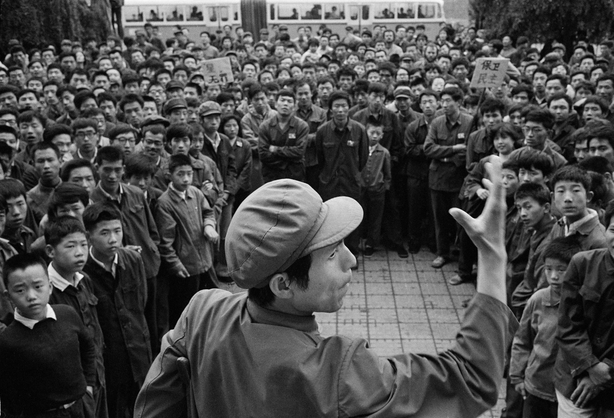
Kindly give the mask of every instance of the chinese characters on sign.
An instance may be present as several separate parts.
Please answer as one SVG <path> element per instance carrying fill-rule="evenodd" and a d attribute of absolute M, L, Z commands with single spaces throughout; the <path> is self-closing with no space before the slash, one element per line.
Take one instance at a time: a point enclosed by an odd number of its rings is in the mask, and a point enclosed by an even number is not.
<path fill-rule="evenodd" d="M 496 88 L 500 87 L 504 79 L 508 65 L 509 60 L 504 58 L 477 58 L 475 68 L 471 82 L 470 87 L 475 88 Z"/>
<path fill-rule="evenodd" d="M 205 78 L 206 85 L 216 84 L 218 85 L 225 86 L 226 84 L 234 81 L 230 58 L 225 57 L 223 58 L 213 59 L 204 61 L 201 68 L 202 68 Z"/>

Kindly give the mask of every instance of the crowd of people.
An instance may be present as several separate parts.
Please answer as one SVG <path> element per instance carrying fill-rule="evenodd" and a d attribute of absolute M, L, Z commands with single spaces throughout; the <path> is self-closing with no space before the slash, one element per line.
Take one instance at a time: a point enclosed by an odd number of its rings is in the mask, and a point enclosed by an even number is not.
<path fill-rule="evenodd" d="M 307 183 L 325 200 L 345 195 L 359 201 L 365 214 L 362 224 L 344 239 L 354 257 L 367 259 L 385 247 L 402 259 L 427 248 L 432 252 L 434 269 L 456 260 L 459 269 L 448 285 L 475 282 L 478 252 L 469 235 L 460 228 L 448 211 L 456 207 L 478 217 L 489 197 L 487 164 L 498 156 L 508 206 L 505 225 L 507 304 L 521 324 L 508 351 L 506 417 L 546 417 L 613 416 L 614 334 L 610 332 L 614 235 L 614 125 L 614 41 L 593 44 L 579 40 L 569 52 L 562 43 L 530 44 L 528 37 L 492 39 L 471 27 L 459 32 L 443 25 L 436 39 L 429 40 L 422 26 L 377 27 L 359 32 L 348 27 L 344 35 L 302 26 L 293 39 L 284 25 L 251 33 L 227 27 L 219 34 L 204 31 L 191 40 L 180 27 L 170 39 L 161 40 L 149 23 L 133 37 L 64 42 L 27 50 L 14 38 L 0 68 L 0 264 L 4 267 L 0 290 L 9 297 L 0 302 L 0 394 L 2 413 L 8 416 L 60 416 L 57 411 L 97 418 L 132 416 L 135 401 L 164 334 L 173 327 L 194 294 L 234 280 L 224 249 L 230 223 L 238 206 L 263 184 L 285 178 Z M 469 86 L 476 60 L 483 57 L 509 58 L 507 72 L 499 89 L 477 90 Z M 209 84 L 204 62 L 228 56 L 235 80 L 225 85 Z"/>

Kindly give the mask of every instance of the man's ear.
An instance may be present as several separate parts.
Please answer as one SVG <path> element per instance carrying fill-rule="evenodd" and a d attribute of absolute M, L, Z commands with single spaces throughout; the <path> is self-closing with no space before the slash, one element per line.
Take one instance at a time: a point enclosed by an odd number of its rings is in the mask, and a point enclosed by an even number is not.
<path fill-rule="evenodd" d="M 45 247 L 45 251 L 48 257 L 52 259 L 54 258 L 54 250 L 52 246 L 47 244 Z"/>
<path fill-rule="evenodd" d="M 276 273 L 269 281 L 269 287 L 273 293 L 277 298 L 284 299 L 288 299 L 292 296 L 293 292 L 291 288 L 288 274 L 284 272 L 285 273 Z"/>
<path fill-rule="evenodd" d="M 587 203 L 591 201 L 594 196 L 594 192 L 592 191 L 588 191 L 587 194 Z"/>

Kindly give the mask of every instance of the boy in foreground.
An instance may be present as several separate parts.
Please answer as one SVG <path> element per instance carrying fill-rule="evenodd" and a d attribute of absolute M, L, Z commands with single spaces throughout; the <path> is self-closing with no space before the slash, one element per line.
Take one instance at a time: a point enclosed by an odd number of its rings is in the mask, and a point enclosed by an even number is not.
<path fill-rule="evenodd" d="M 273 181 L 261 187 L 249 196 L 238 209 L 230 224 L 226 249 L 230 275 L 240 287 L 249 289 L 247 293 L 232 294 L 222 290 L 201 291 L 193 298 L 176 325 L 163 339 L 161 353 L 152 365 L 135 407 L 135 417 L 180 416 L 186 409 L 186 392 L 177 369 L 177 357 L 187 357 L 190 376 L 188 409 L 192 416 L 234 417 L 239 416 L 264 416 L 325 417 L 370 415 L 385 417 L 466 417 L 477 416 L 495 403 L 503 372 L 505 349 L 515 329 L 515 319 L 506 306 L 504 231 L 505 204 L 499 162 L 487 167 L 493 181 L 484 211 L 477 220 L 456 208 L 451 213 L 466 229 L 479 251 L 477 295 L 469 306 L 454 348 L 437 356 L 405 354 L 380 359 L 368 346 L 366 340 L 335 336 L 324 338 L 319 333 L 313 312 L 335 312 L 340 309 L 352 278 L 352 267 L 357 261 L 342 241 L 362 222 L 362 210 L 356 200 L 341 196 L 324 202 L 307 184 L 291 180 Z"/>
<path fill-rule="evenodd" d="M 49 306 L 48 302 L 52 289 L 44 262 L 31 254 L 21 254 L 8 259 L 4 266 L 3 279 L 6 289 L 5 294 L 15 306 L 15 320 L 0 335 L 0 394 L 3 416 L 55 416 L 48 413 L 52 410 L 66 409 L 69 417 L 85 417 L 83 397 L 88 395 L 90 403 L 96 378 L 95 360 L 96 350 L 93 340 L 73 307 L 62 305 Z"/>

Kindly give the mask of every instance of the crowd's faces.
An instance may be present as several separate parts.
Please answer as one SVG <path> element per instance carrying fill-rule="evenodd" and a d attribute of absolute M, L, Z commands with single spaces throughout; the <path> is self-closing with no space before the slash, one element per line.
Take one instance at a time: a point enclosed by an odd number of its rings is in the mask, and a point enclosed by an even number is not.
<path fill-rule="evenodd" d="M 83 217 L 83 213 L 85 209 L 84 204 L 79 200 L 75 201 L 77 202 L 67 204 L 59 205 L 56 210 L 56 217 L 66 216 L 70 216 L 78 219 L 82 222 Z M 87 240 L 85 240 L 86 249 L 87 252 Z M 83 238 L 85 239 L 85 235 L 81 233 L 76 234 L 82 234 Z"/>
<path fill-rule="evenodd" d="M 493 141 L 493 145 L 496 151 L 500 155 L 509 155 L 514 149 L 514 141 L 511 137 L 503 135 L 497 135 Z"/>
<path fill-rule="evenodd" d="M 187 108 L 174 108 L 176 109 L 172 109 L 168 117 L 171 124 L 180 123 L 186 123 L 187 119 L 188 111 L 187 113 Z"/>
<path fill-rule="evenodd" d="M 461 81 L 466 79 L 468 74 L 468 70 L 466 66 L 464 65 L 456 65 L 456 66 L 452 71 L 453 76 L 459 80 L 461 80 Z"/>
<path fill-rule="evenodd" d="M 152 178 L 151 174 L 136 174 L 127 178 L 128 184 L 132 186 L 137 187 L 143 192 L 147 192 L 152 182 Z"/>
<path fill-rule="evenodd" d="M 434 78 L 433 77 L 431 87 L 434 91 L 439 93 L 439 92 L 443 91 L 443 90 L 445 86 L 445 79 L 442 77 L 438 76 Z"/>
<path fill-rule="evenodd" d="M 89 232 L 89 236 L 90 244 L 93 248 L 93 252 L 99 257 L 106 259 L 113 259 L 117 253 L 118 249 L 122 246 L 123 234 L 122 224 L 120 220 L 113 220 L 109 221 L 100 221 L 93 230 Z"/>
<path fill-rule="evenodd" d="M 387 55 L 386 51 L 382 50 L 378 51 L 376 51 L 374 60 L 375 58 L 376 63 L 382 63 L 387 61 Z"/>
<path fill-rule="evenodd" d="M 603 119 L 604 115 L 602 110 L 600 106 L 595 103 L 586 103 L 583 108 L 582 115 L 583 120 L 586 122 L 593 119 Z"/>
<path fill-rule="evenodd" d="M 119 85 L 121 84 L 121 74 L 117 69 L 113 68 L 108 70 L 107 69 L 107 74 L 109 77 L 110 83 L 115 83 Z"/>
<path fill-rule="evenodd" d="M 533 85 L 535 93 L 539 95 L 542 95 L 546 93 L 546 86 L 547 74 L 541 73 L 542 72 L 538 72 L 533 74 Z"/>
<path fill-rule="evenodd" d="M 107 121 L 112 122 L 112 123 L 116 121 L 116 117 L 117 111 L 115 104 L 111 101 L 109 100 L 105 100 L 100 103 L 100 109 L 102 110 Z"/>
<path fill-rule="evenodd" d="M 527 92 L 523 91 L 522 91 L 512 96 L 512 101 L 516 104 L 522 105 L 525 106 L 529 104 L 529 96 Z"/>
<path fill-rule="evenodd" d="M 424 95 L 420 100 L 420 107 L 423 113 L 427 117 L 432 117 L 437 110 L 438 103 L 435 96 Z"/>
<path fill-rule="evenodd" d="M 58 179 L 61 162 L 53 149 L 44 149 L 35 151 L 34 156 L 34 166 L 43 181 L 53 181 Z"/>
<path fill-rule="evenodd" d="M 324 105 L 328 102 L 329 98 L 332 93 L 334 89 L 334 87 L 331 82 L 327 82 L 320 84 L 318 87 L 318 95 L 321 101 L 321 104 Z"/>
<path fill-rule="evenodd" d="M 143 142 L 144 146 L 143 149 L 143 153 L 147 156 L 155 160 L 159 158 L 164 148 L 164 137 L 163 133 L 155 134 L 151 132 L 146 132 L 144 136 Z"/>
<path fill-rule="evenodd" d="M 367 77 L 367 80 L 370 82 L 368 83 L 380 82 L 381 78 L 378 72 L 374 71 L 370 71 Z"/>
<path fill-rule="evenodd" d="M 107 75 L 96 75 L 93 81 L 93 87 L 100 87 L 104 89 L 104 90 L 108 90 L 110 86 L 110 81 Z"/>
<path fill-rule="evenodd" d="M 108 58 L 102 58 L 104 59 L 100 59 L 98 65 L 99 69 L 102 70 L 107 71 L 113 68 L 113 65 L 110 59 Z"/>
<path fill-rule="evenodd" d="M 555 118 L 555 122 L 558 124 L 566 121 L 570 113 L 570 109 L 569 105 L 565 99 L 560 99 L 558 100 L 554 100 L 550 103 L 549 110 L 554 114 Z"/>
<path fill-rule="evenodd" d="M 123 176 L 124 168 L 123 161 L 120 160 L 111 162 L 111 161 L 102 160 L 101 163 L 96 165 L 98 172 L 101 187 L 106 191 L 110 193 L 115 193 L 119 189 L 121 181 Z"/>
<path fill-rule="evenodd" d="M 495 128 L 496 126 L 502 122 L 503 118 L 502 114 L 498 111 L 488 111 L 490 112 L 485 112 L 482 116 L 482 121 L 484 125 L 487 130 L 491 130 Z"/>
<path fill-rule="evenodd" d="M 96 182 L 94 174 L 92 170 L 88 167 L 81 167 L 72 170 L 69 175 L 68 182 L 71 183 L 76 184 L 84 188 L 90 195 L 96 186 Z"/>
<path fill-rule="evenodd" d="M 146 100 L 148 101 L 144 101 L 143 108 L 143 114 L 144 118 L 154 115 L 158 115 L 158 112 L 156 102 L 154 101 Z"/>
<path fill-rule="evenodd" d="M 427 61 L 432 62 L 436 59 L 437 53 L 438 52 L 436 47 L 434 46 L 427 46 L 424 54 Z"/>
<path fill-rule="evenodd" d="M 614 96 L 614 85 L 612 80 L 603 80 L 598 83 L 596 89 L 596 94 L 604 99 L 608 104 L 612 103 L 612 100 Z"/>
<path fill-rule="evenodd" d="M 549 180 L 544 176 L 542 171 L 533 167 L 529 169 L 525 168 L 519 168 L 519 172 L 518 176 L 520 183 L 532 183 L 541 184 L 545 185 L 545 183 Z"/>
<path fill-rule="evenodd" d="M 133 126 L 139 126 L 142 121 L 143 117 L 143 112 L 141 104 L 138 102 L 132 102 L 124 104 L 124 108 L 125 122 Z"/>
<path fill-rule="evenodd" d="M 525 145 L 538 150 L 543 150 L 545 142 L 548 137 L 549 133 L 547 129 L 541 124 L 531 121 L 529 121 L 524 124 L 523 129 L 522 127 L 525 137 Z"/>
<path fill-rule="evenodd" d="M 228 121 L 227 121 L 223 129 L 224 134 L 228 137 L 231 141 L 237 138 L 239 130 L 239 125 L 236 120 L 232 119 Z"/>
<path fill-rule="evenodd" d="M 47 273 L 43 267 L 37 264 L 23 269 L 18 269 L 11 274 L 7 284 L 6 295 L 21 315 L 32 320 L 41 321 L 46 318 L 48 304 L 52 289 Z"/>
<path fill-rule="evenodd" d="M 549 287 L 556 292 L 560 292 L 562 281 L 568 266 L 568 263 L 556 258 L 546 258 L 544 262 L 544 274 L 546 277 Z"/>
<path fill-rule="evenodd" d="M 150 87 L 148 93 L 151 97 L 153 97 L 159 107 L 161 105 L 166 101 L 166 96 L 164 88 L 160 85 L 156 84 L 156 85 Z"/>
<path fill-rule="evenodd" d="M 373 126 L 368 124 L 367 127 L 366 132 L 367 130 L 367 136 L 369 140 L 369 146 L 373 147 L 379 143 L 383 137 L 384 133 L 383 132 L 383 127 L 381 126 Z"/>
<path fill-rule="evenodd" d="M 53 137 L 50 141 L 57 147 L 60 152 L 61 160 L 63 160 L 65 156 L 70 153 L 70 147 L 72 144 L 72 140 L 70 135 L 66 134 L 60 134 Z"/>
<path fill-rule="evenodd" d="M 395 105 L 398 111 L 404 114 L 410 110 L 411 102 L 409 98 L 407 97 L 402 96 L 400 97 L 396 97 L 395 100 Z"/>
<path fill-rule="evenodd" d="M 595 64 L 593 59 L 589 57 L 585 58 L 581 60 L 579 68 L 581 68 L 579 69 L 587 73 L 593 68 Z"/>
<path fill-rule="evenodd" d="M 177 167 L 171 174 L 171 182 L 174 188 L 179 191 L 182 192 L 186 191 L 193 182 L 193 169 L 191 165 L 186 165 Z"/>
<path fill-rule="evenodd" d="M 54 81 L 60 84 L 64 83 L 64 75 L 62 71 L 60 69 L 56 68 L 52 68 L 47 71 L 47 76 L 49 80 Z"/>
<path fill-rule="evenodd" d="M 608 139 L 600 138 L 590 138 L 588 141 L 588 153 L 590 157 L 598 156 L 606 158 L 610 163 L 610 164 L 614 164 L 614 150 Z"/>
<path fill-rule="evenodd" d="M 28 207 L 27 206 L 26 199 L 24 195 L 20 195 L 20 196 L 7 199 L 6 226 L 7 229 L 16 229 L 20 228 L 23 224 L 25 220 L 27 212 Z"/>
<path fill-rule="evenodd" d="M 19 150 L 19 141 L 16 136 L 10 133 L 0 133 L 0 142 L 6 143 L 9 146 L 16 152 L 20 151 Z"/>
<path fill-rule="evenodd" d="M 579 140 L 575 142 L 574 147 L 574 156 L 578 162 L 580 162 L 586 158 L 587 158 L 588 154 L 588 141 L 589 140 L 585 139 L 583 140 Z"/>
<path fill-rule="evenodd" d="M 575 102 L 577 102 L 583 99 L 585 99 L 589 96 L 593 94 L 590 89 L 582 87 L 580 87 L 576 89 L 576 93 L 574 98 Z"/>
<path fill-rule="evenodd" d="M 44 61 L 47 66 L 55 61 L 55 56 L 53 52 L 48 50 L 42 53 L 42 60 Z"/>
<path fill-rule="evenodd" d="M 525 68 L 525 74 L 529 79 L 533 79 L 534 74 L 538 67 L 538 65 L 534 64 L 530 64 L 532 65 L 527 65 Z"/>
<path fill-rule="evenodd" d="M 256 77 L 256 68 L 254 65 L 250 64 L 246 64 L 243 69 L 243 71 L 242 71 L 246 78 L 252 78 L 252 79 Z"/>
<path fill-rule="evenodd" d="M 43 78 L 45 73 L 43 65 L 39 62 L 35 62 L 30 65 L 29 70 L 31 76 Z"/>
<path fill-rule="evenodd" d="M 16 95 L 12 92 L 5 92 L 7 93 L 0 94 L 0 109 L 7 108 L 17 108 L 17 99 Z"/>
<path fill-rule="evenodd" d="M 338 87 L 343 90 L 348 91 L 352 88 L 353 83 L 353 79 L 352 76 L 346 75 L 341 75 L 339 78 L 338 83 Z"/>
<path fill-rule="evenodd" d="M 112 52 L 109 57 L 114 68 L 118 70 L 121 70 L 124 66 L 124 61 L 122 56 L 120 52 Z"/>
<path fill-rule="evenodd" d="M 186 137 L 175 137 L 171 139 L 170 143 L 171 147 L 171 151 L 173 155 L 178 154 L 188 155 L 188 151 L 190 150 L 191 142 L 190 137 L 184 136 Z"/>
<path fill-rule="evenodd" d="M 77 129 L 74 134 L 75 142 L 76 147 L 80 150 L 81 153 L 89 155 L 93 154 L 98 144 L 99 139 L 99 135 L 96 129 L 88 126 L 88 127 Z"/>
<path fill-rule="evenodd" d="M 506 100 L 509 94 L 509 87 L 508 85 L 504 80 L 499 88 L 494 89 L 494 97 L 500 100 Z"/>
<path fill-rule="evenodd" d="M 597 83 L 597 80 L 604 74 L 604 70 L 602 68 L 598 67 L 592 70 L 590 74 L 590 81 L 594 83 Z"/>
<path fill-rule="evenodd" d="M 546 90 L 546 97 L 549 98 L 558 93 L 565 93 L 565 88 L 562 84 L 560 80 L 556 80 L 554 79 L 546 82 L 545 86 Z"/>
<path fill-rule="evenodd" d="M 71 72 L 77 67 L 77 63 L 75 58 L 71 56 L 64 56 L 60 62 L 60 65 L 64 71 L 67 74 Z"/>
<path fill-rule="evenodd" d="M 70 112 L 74 112 L 76 109 L 74 103 L 74 96 L 70 91 L 66 90 L 61 95 L 60 99 L 64 108 L 65 111 Z"/>
<path fill-rule="evenodd" d="M 156 81 L 162 85 L 162 87 L 166 88 L 166 85 L 171 81 L 171 77 L 168 73 L 164 72 L 166 73 L 160 73 L 157 77 Z"/>
<path fill-rule="evenodd" d="M 537 201 L 531 197 L 524 197 L 526 198 L 517 199 L 515 202 L 521 222 L 528 228 L 536 228 L 543 218 L 549 212 L 550 206 L 548 203 L 542 205 Z"/>
<path fill-rule="evenodd" d="M 95 99 L 93 98 L 88 98 L 82 102 L 79 111 L 82 113 L 86 111 L 87 110 L 97 108 L 97 104 Z"/>
<path fill-rule="evenodd" d="M 447 116 L 453 116 L 457 115 L 460 109 L 460 102 L 455 101 L 451 95 L 445 94 L 441 96 L 441 102 L 442 108 Z"/>
<path fill-rule="evenodd" d="M 291 71 L 292 78 L 296 79 L 294 80 L 299 80 L 303 78 L 303 74 L 301 69 L 302 68 L 294 66 L 296 67 L 292 67 L 290 71 Z"/>
<path fill-rule="evenodd" d="M 215 114 L 209 115 L 201 118 L 202 122 L 203 129 L 204 129 L 206 134 L 211 135 L 218 131 L 220 124 L 221 119 L 220 115 Z"/>
<path fill-rule="evenodd" d="M 373 113 L 380 113 L 384 106 L 385 96 L 385 94 L 383 93 L 377 93 L 373 92 L 369 94 L 368 95 L 368 102 L 369 110 Z"/>
<path fill-rule="evenodd" d="M 586 190 L 581 183 L 573 181 L 557 181 L 553 191 L 553 202 L 556 208 L 567 218 L 567 222 L 570 224 L 583 218 L 587 212 L 587 205 L 592 197 L 593 193 Z"/>
<path fill-rule="evenodd" d="M 331 106 L 333 117 L 334 122 L 341 125 L 347 123 L 349 108 L 349 104 L 347 100 L 340 98 L 332 102 Z"/>
<path fill-rule="evenodd" d="M 139 94 L 140 96 L 140 87 L 138 81 L 128 83 L 124 86 L 124 90 L 126 94 Z"/>
<path fill-rule="evenodd" d="M 36 118 L 32 118 L 31 122 L 21 122 L 19 125 L 20 135 L 21 139 L 29 145 L 33 145 L 37 143 L 42 141 L 43 137 L 44 128 L 42 122 Z"/>
<path fill-rule="evenodd" d="M 173 76 L 173 79 L 182 83 L 185 85 L 188 81 L 188 75 L 186 71 L 184 70 L 177 70 Z"/>
<path fill-rule="evenodd" d="M 21 95 L 18 101 L 18 107 L 20 111 L 31 110 L 39 110 L 41 106 L 39 101 L 34 93 L 27 93 Z"/>
<path fill-rule="evenodd" d="M 118 135 L 111 141 L 111 145 L 123 151 L 125 156 L 132 154 L 134 151 L 136 143 L 136 138 L 134 132 L 126 132 Z"/>

